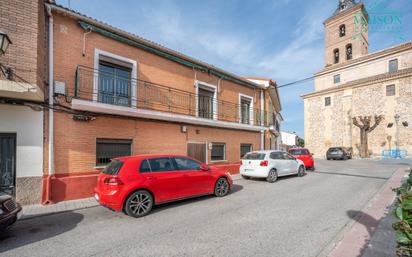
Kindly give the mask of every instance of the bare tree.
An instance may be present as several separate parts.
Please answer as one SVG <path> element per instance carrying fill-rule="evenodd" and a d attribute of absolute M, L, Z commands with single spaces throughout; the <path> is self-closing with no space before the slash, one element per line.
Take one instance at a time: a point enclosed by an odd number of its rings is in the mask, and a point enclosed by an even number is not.
<path fill-rule="evenodd" d="M 365 158 L 369 157 L 368 148 L 368 134 L 374 130 L 381 122 L 384 118 L 384 116 L 382 115 L 375 115 L 374 117 L 370 116 L 361 116 L 353 117 L 352 120 L 354 125 L 360 128 L 360 142 L 361 140 L 360 149 L 360 156 L 361 158 Z M 371 123 L 372 119 L 374 119 L 374 123 L 372 126 Z"/>

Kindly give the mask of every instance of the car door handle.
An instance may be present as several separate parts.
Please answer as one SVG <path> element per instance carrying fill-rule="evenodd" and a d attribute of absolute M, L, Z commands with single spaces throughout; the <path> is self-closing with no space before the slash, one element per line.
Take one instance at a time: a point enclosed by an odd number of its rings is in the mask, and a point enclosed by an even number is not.
<path fill-rule="evenodd" d="M 154 177 L 148 177 L 149 180 L 156 180 L 158 178 Z"/>

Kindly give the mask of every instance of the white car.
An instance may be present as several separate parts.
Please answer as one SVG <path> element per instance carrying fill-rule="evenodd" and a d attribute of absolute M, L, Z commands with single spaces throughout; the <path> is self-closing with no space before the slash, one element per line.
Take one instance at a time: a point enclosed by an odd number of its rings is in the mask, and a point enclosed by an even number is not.
<path fill-rule="evenodd" d="M 278 177 L 282 176 L 293 175 L 303 176 L 306 173 L 304 163 L 300 160 L 295 158 L 286 152 L 273 150 L 266 151 L 256 151 L 248 153 L 243 157 L 241 161 L 240 172 L 243 178 L 248 179 L 251 177 L 261 178 L 265 178 L 270 184 L 276 181 Z"/>

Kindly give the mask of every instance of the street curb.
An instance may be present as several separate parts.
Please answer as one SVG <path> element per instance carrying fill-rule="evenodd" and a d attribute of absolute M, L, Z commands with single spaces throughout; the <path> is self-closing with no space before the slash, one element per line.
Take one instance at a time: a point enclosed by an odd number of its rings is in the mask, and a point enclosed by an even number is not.
<path fill-rule="evenodd" d="M 394 171 L 391 176 L 377 192 L 367 201 L 360 211 L 360 213 L 347 222 L 341 230 L 329 242 L 315 257 L 328 257 L 333 251 L 341 242 L 345 236 L 361 218 L 363 213 L 371 207 L 371 204 L 375 199 L 378 196 L 386 189 L 389 183 L 398 171 L 400 172 L 402 171 L 406 173 L 409 168 L 405 167 L 401 167 Z M 395 194 L 388 204 L 389 206 L 386 208 L 390 209 L 390 207 L 393 203 L 396 197 Z M 371 235 L 371 239 L 372 237 L 374 235 Z"/>

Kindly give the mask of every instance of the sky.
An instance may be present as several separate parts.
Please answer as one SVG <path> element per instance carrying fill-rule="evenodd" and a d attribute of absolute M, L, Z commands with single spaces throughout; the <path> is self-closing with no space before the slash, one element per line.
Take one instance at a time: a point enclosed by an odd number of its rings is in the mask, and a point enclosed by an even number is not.
<path fill-rule="evenodd" d="M 241 76 L 255 76 L 275 79 L 279 86 L 309 77 L 324 67 L 324 32 L 323 21 L 332 15 L 338 4 L 339 0 L 313 0 L 309 1 L 295 0 L 141 0 L 57 0 L 57 3 L 76 10 L 82 13 L 185 54 Z M 396 31 L 390 28 L 377 24 L 369 32 L 369 52 L 374 52 L 412 39 L 412 0 L 363 0 L 371 17 L 387 16 L 400 18 L 401 24 Z M 294 132 L 303 137 L 304 124 L 302 95 L 313 91 L 313 80 L 279 89 L 284 120 L 281 126 L 284 131 Z"/>

